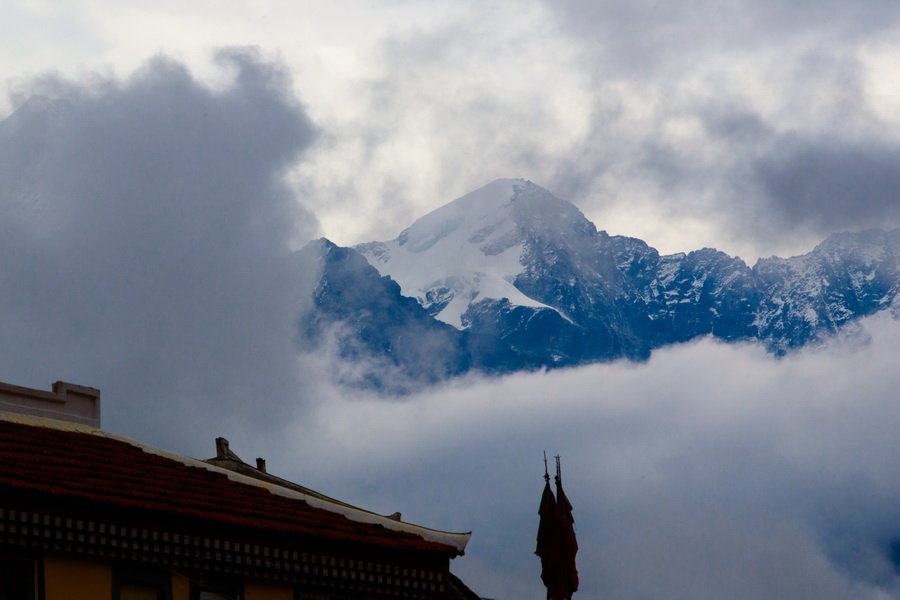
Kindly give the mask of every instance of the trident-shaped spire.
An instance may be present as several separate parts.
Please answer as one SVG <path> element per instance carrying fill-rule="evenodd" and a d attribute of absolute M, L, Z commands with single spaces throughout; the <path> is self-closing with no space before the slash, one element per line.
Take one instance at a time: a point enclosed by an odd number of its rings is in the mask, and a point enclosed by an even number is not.
<path fill-rule="evenodd" d="M 538 532 L 536 553 L 541 559 L 541 577 L 547 589 L 547 600 L 571 600 L 573 593 L 578 589 L 579 581 L 575 560 L 578 548 L 574 528 L 574 520 L 572 516 L 572 507 L 562 487 L 561 476 L 561 461 L 559 455 L 555 455 L 556 463 L 556 472 L 555 476 L 556 492 L 555 498 L 550 488 L 546 452 L 544 452 L 545 472 L 545 485 L 539 510 L 540 520 Z"/>

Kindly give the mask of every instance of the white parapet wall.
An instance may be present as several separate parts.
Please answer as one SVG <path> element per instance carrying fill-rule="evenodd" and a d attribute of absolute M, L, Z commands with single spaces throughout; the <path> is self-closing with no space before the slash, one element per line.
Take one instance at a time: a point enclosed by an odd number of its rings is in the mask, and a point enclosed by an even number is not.
<path fill-rule="evenodd" d="M 0 411 L 30 415 L 82 424 L 98 428 L 100 427 L 100 393 L 98 389 L 82 386 L 61 381 L 53 383 L 52 391 L 33 389 L 0 382 Z"/>

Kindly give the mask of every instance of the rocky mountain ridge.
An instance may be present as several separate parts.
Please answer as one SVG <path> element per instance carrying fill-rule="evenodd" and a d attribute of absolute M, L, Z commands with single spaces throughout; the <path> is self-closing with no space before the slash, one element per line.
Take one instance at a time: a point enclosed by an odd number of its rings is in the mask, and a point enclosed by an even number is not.
<path fill-rule="evenodd" d="M 355 257 L 353 276 L 344 273 L 336 285 L 333 261 L 325 261 L 313 318 L 319 329 L 342 322 L 343 332 L 339 346 L 357 359 L 388 363 L 411 381 L 434 381 L 472 371 L 505 372 L 542 367 L 550 368 L 623 358 L 642 360 L 654 349 L 708 335 L 727 341 L 759 341 L 777 355 L 827 338 L 853 319 L 885 309 L 897 300 L 900 289 L 900 230 L 833 234 L 807 254 L 789 258 L 765 258 L 751 268 L 742 260 L 711 248 L 664 256 L 642 240 L 600 232 L 575 206 L 524 180 L 498 180 L 417 220 L 392 241 L 370 243 L 339 251 Z M 365 281 L 396 282 L 389 296 L 373 303 L 371 293 L 352 309 L 340 300 Z M 441 343 L 435 343 L 432 333 L 442 327 Z M 403 319 L 391 307 L 406 306 Z M 377 343 L 366 331 L 380 331 Z M 320 254 L 328 242 L 317 242 Z"/>

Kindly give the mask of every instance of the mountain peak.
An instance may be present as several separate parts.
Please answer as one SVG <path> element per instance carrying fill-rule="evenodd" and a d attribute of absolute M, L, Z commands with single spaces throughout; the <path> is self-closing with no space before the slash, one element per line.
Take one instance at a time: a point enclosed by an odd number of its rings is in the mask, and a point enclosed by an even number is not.
<path fill-rule="evenodd" d="M 577 207 L 556 197 L 547 190 L 526 179 L 498 179 L 421 217 L 399 235 L 396 241 L 399 246 L 404 246 L 407 251 L 417 253 L 427 251 L 444 239 L 464 237 L 470 243 L 480 243 L 490 239 L 498 240 L 512 228 L 535 230 L 540 229 L 556 230 L 561 233 L 576 230 L 585 230 L 585 225 L 589 223 Z M 506 249 L 486 244 L 481 249 L 487 254 L 496 254 Z M 442 246 L 454 245 L 461 240 L 456 239 Z M 506 242 L 498 241 L 501 246 Z M 594 231 L 592 226 L 586 229 Z"/>
<path fill-rule="evenodd" d="M 478 189 L 452 201 L 418 219 L 397 238 L 398 243 L 413 252 L 421 252 L 427 250 L 444 238 L 456 231 L 461 229 L 476 238 L 489 236 L 488 229 L 496 229 L 501 222 L 507 221 L 511 223 L 515 220 L 513 212 L 514 205 L 527 198 L 533 202 L 563 202 L 553 196 L 550 192 L 525 179 L 497 179 Z"/>
<path fill-rule="evenodd" d="M 508 219 L 509 204 L 515 193 L 516 180 L 496 180 L 429 213 L 417 220 L 397 237 L 399 246 L 405 246 L 408 251 L 416 253 L 426 251 L 443 239 L 460 230 L 466 233 L 474 229 L 479 229 L 486 224 L 495 224 Z"/>
<path fill-rule="evenodd" d="M 459 328 L 463 327 L 463 315 L 470 305 L 483 299 L 507 299 L 516 305 L 547 308 L 543 304 L 527 297 L 512 284 L 523 268 L 520 260 L 526 239 L 526 232 L 539 224 L 552 222 L 555 214 L 584 219 L 580 212 L 572 205 L 556 198 L 548 191 L 525 179 L 498 179 L 429 213 L 417 220 L 394 240 L 387 242 L 373 242 L 356 247 L 383 275 L 388 274 L 400 284 L 405 295 L 414 297 L 437 318 Z"/>

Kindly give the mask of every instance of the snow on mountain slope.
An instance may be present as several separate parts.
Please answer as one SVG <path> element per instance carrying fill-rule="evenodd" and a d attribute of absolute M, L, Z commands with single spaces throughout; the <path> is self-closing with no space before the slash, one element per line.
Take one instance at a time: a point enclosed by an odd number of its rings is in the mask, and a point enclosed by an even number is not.
<path fill-rule="evenodd" d="M 522 179 L 502 179 L 495 181 L 420 218 L 394 240 L 363 244 L 356 247 L 382 275 L 388 275 L 400 285 L 404 295 L 416 298 L 433 316 L 459 329 L 464 328 L 463 315 L 471 305 L 487 299 L 498 300 L 507 299 L 511 305 L 556 310 L 522 293 L 512 283 L 524 269 L 521 260 L 525 242 L 517 221 L 515 208 L 517 204 L 548 192 Z"/>
<path fill-rule="evenodd" d="M 753 269 L 765 289 L 764 300 L 758 309 L 757 322 L 759 337 L 772 340 L 776 349 L 783 350 L 804 345 L 809 341 L 835 332 L 849 321 L 891 306 L 900 292 L 900 230 L 888 231 L 870 230 L 865 232 L 833 234 L 808 254 L 787 258 L 772 257 L 760 260 Z"/>
<path fill-rule="evenodd" d="M 397 281 L 404 296 L 414 298 L 427 314 L 479 340 L 491 340 L 524 364 L 553 367 L 620 358 L 644 359 L 656 348 L 709 335 L 728 341 L 758 340 L 777 355 L 823 340 L 853 320 L 889 307 L 900 313 L 900 230 L 886 232 L 878 230 L 833 235 L 807 254 L 798 257 L 761 259 L 752 269 L 742 260 L 711 248 L 664 256 L 642 240 L 600 232 L 575 206 L 526 180 L 498 180 L 422 217 L 392 241 L 364 244 L 356 248 L 379 274 Z"/>

